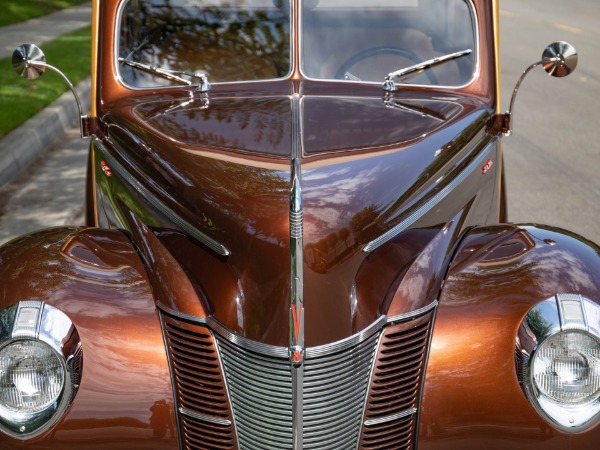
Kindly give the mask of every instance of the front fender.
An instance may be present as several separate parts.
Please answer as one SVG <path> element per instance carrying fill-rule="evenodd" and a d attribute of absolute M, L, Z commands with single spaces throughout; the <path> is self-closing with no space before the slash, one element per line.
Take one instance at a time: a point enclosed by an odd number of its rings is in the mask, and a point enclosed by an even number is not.
<path fill-rule="evenodd" d="M 42 449 L 67 448 L 104 449 L 179 449 L 173 406 L 173 396 L 165 347 L 150 284 L 144 266 L 129 239 L 122 232 L 89 228 L 55 228 L 24 236 L 0 248 L 0 310 L 24 300 L 40 300 L 61 310 L 70 318 L 80 335 L 83 352 L 83 369 L 80 387 L 70 407 L 57 425 L 38 437 L 26 442 L 27 448 Z M 22 448 L 22 442 L 0 433 L 0 449 Z"/>
<path fill-rule="evenodd" d="M 515 342 L 519 327 L 526 314 L 534 305 L 559 293 L 581 294 L 597 303 L 600 299 L 600 249 L 594 244 L 568 232 L 547 227 L 502 225 L 472 230 L 462 242 L 449 269 L 439 301 L 423 393 L 419 437 L 419 449 L 447 448 L 526 449 L 543 445 L 543 449 L 594 449 L 600 440 L 600 425 L 578 434 L 567 434 L 549 425 L 534 409 L 520 388 L 515 369 Z"/>

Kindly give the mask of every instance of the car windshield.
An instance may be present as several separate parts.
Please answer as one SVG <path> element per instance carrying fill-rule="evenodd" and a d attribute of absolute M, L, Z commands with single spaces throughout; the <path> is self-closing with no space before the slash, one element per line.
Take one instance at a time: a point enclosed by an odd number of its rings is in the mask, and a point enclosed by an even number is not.
<path fill-rule="evenodd" d="M 382 82 L 389 73 L 456 52 L 472 51 L 460 57 L 450 59 L 426 70 L 406 83 L 458 86 L 466 84 L 473 78 L 476 56 L 474 18 L 471 3 L 467 0 L 311 0 L 303 3 L 302 24 L 302 70 L 307 77 L 318 79 L 338 79 L 356 81 Z"/>
<path fill-rule="evenodd" d="M 193 74 L 204 73 L 210 83 L 265 80 L 283 78 L 292 74 L 291 22 L 290 0 L 131 0 L 126 3 L 120 16 L 118 65 L 121 78 L 126 85 L 137 88 L 146 88 L 197 83 L 199 79 Z M 471 0 L 306 0 L 301 3 L 300 26 L 301 70 L 304 76 L 317 79 L 383 83 L 387 75 L 437 58 L 443 61 L 394 80 L 398 84 L 418 84 L 452 86 L 466 85 L 473 77 L 477 59 L 475 19 Z"/>
<path fill-rule="evenodd" d="M 260 80 L 284 77 L 291 71 L 290 22 L 289 6 L 285 1 L 261 0 L 131 0 L 125 6 L 121 16 L 119 48 L 119 71 L 125 84 L 134 87 L 150 87 L 183 84 L 176 79 L 167 79 L 154 69 L 187 72 L 205 72 L 210 83 L 217 82 Z"/>

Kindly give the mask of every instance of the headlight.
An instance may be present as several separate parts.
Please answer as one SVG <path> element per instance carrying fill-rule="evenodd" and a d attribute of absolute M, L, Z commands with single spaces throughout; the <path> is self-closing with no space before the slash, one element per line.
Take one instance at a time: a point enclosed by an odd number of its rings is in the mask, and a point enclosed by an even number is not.
<path fill-rule="evenodd" d="M 579 432 L 597 423 L 600 418 L 600 306 L 590 300 L 577 295 L 559 294 L 554 298 L 541 302 L 528 313 L 521 326 L 517 340 L 516 364 L 518 378 L 529 400 L 539 413 L 556 427 L 564 431 Z"/>
<path fill-rule="evenodd" d="M 81 364 L 81 348 L 78 335 L 73 325 L 64 313 L 42 302 L 28 301 L 19 304 L 0 312 L 0 429 L 11 436 L 22 439 L 34 437 L 47 429 L 59 420 L 77 390 Z"/>

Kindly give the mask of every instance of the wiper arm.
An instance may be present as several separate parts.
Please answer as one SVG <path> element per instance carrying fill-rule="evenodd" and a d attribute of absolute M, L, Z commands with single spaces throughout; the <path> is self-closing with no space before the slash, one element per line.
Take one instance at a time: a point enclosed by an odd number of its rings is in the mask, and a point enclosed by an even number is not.
<path fill-rule="evenodd" d="M 423 72 L 427 69 L 443 63 L 472 53 L 472 49 L 467 49 L 465 50 L 433 58 L 405 68 L 389 73 L 385 78 L 383 87 L 387 91 L 396 91 L 397 88 L 395 80 L 400 83 L 415 77 Z"/>
<path fill-rule="evenodd" d="M 187 76 L 193 79 L 198 79 L 198 91 L 205 92 L 210 90 L 210 84 L 205 73 L 199 71 L 193 72 L 165 69 L 134 61 L 120 57 L 117 61 L 132 67 L 170 80 L 179 82 L 188 85 L 193 85 L 192 81 L 183 78 L 180 76 Z"/>

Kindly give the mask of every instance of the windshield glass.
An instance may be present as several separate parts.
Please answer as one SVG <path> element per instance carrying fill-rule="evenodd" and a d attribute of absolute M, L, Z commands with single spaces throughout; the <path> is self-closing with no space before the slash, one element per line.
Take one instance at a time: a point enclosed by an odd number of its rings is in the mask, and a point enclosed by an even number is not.
<path fill-rule="evenodd" d="M 302 3 L 302 71 L 308 77 L 318 79 L 337 79 L 355 81 L 383 82 L 387 74 L 436 58 L 469 49 L 473 51 L 451 59 L 426 69 L 403 84 L 416 84 L 458 86 L 468 84 L 473 78 L 477 53 L 475 21 L 471 4 L 468 0 L 309 0 Z"/>
<path fill-rule="evenodd" d="M 289 4 L 284 0 L 131 0 L 124 6 L 119 27 L 119 73 L 125 85 L 140 88 L 181 85 L 181 80 L 164 78 L 153 68 L 187 72 L 205 72 L 210 83 L 218 82 L 262 80 L 284 77 L 291 72 L 290 23 Z M 125 62 L 142 63 L 137 65 Z"/>

